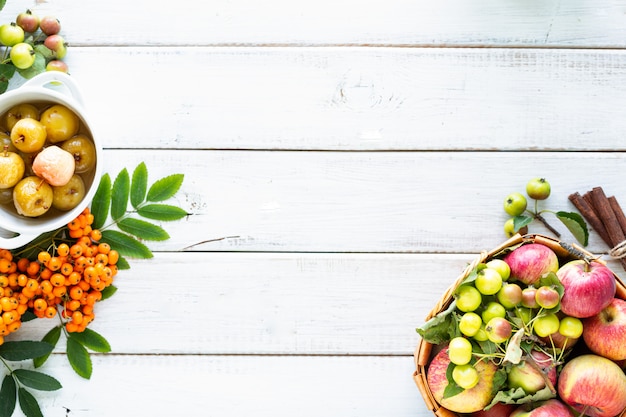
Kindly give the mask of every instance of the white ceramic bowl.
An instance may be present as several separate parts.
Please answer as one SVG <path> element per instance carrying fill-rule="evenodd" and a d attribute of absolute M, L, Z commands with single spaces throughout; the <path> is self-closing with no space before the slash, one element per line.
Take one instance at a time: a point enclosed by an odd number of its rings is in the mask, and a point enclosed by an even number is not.
<path fill-rule="evenodd" d="M 0 114 L 4 114 L 13 106 L 20 103 L 56 103 L 64 105 L 70 109 L 80 118 L 83 130 L 90 135 L 94 142 L 96 150 L 96 168 L 87 176 L 83 176 L 86 189 L 86 195 L 78 206 L 68 211 L 60 211 L 52 209 L 42 216 L 32 218 L 19 215 L 12 204 L 4 205 L 0 203 L 0 228 L 4 230 L 0 239 L 0 248 L 7 249 L 15 249 L 28 243 L 41 234 L 57 229 L 65 225 L 78 216 L 92 201 L 100 179 L 102 170 L 102 150 L 100 142 L 86 113 L 80 92 L 75 82 L 65 73 L 54 71 L 49 71 L 36 76 L 26 82 L 20 87 L 0 95 Z"/>

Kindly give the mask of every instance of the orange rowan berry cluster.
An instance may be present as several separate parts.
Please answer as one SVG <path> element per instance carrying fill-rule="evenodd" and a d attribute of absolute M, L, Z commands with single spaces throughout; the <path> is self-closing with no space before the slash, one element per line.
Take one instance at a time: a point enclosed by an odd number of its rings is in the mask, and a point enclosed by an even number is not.
<path fill-rule="evenodd" d="M 50 251 L 39 251 L 36 261 L 25 258 L 14 258 L 11 251 L 0 248 L 0 345 L 4 341 L 3 337 L 18 330 L 21 325 L 21 316 L 30 309 L 37 318 L 53 318 L 59 313 L 64 320 L 67 332 L 83 332 L 87 325 L 94 320 L 94 304 L 102 298 L 102 291 L 111 284 L 117 272 L 117 262 L 120 254 L 108 244 L 100 241 L 102 236 L 100 231 L 92 228 L 93 216 L 87 207 L 78 217 L 68 224 L 70 240 L 53 246 Z"/>

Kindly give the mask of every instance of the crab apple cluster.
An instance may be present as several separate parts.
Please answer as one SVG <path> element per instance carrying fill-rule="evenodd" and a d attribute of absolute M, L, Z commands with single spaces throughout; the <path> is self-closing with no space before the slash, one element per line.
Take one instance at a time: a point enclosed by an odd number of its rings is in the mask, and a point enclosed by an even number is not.
<path fill-rule="evenodd" d="M 96 302 L 102 299 L 102 292 L 111 285 L 117 273 L 117 264 L 120 254 L 108 244 L 100 241 L 102 235 L 98 229 L 92 229 L 93 217 L 88 207 L 81 214 L 67 225 L 68 238 L 50 248 L 38 252 L 36 259 L 14 256 L 12 252 L 4 249 L 0 251 L 0 344 L 4 343 L 4 336 L 17 331 L 21 326 L 21 316 L 29 310 L 38 318 L 55 318 L 59 313 L 68 332 L 82 332 L 95 319 L 94 308 Z"/>
<path fill-rule="evenodd" d="M 528 229 L 525 225 L 520 227 L 516 225 L 516 218 L 523 215 L 528 210 L 528 201 L 527 197 L 536 201 L 545 200 L 550 196 L 551 190 L 550 184 L 545 178 L 537 177 L 530 180 L 526 185 L 526 195 L 519 192 L 513 192 L 506 196 L 503 205 L 504 210 L 510 217 L 504 222 L 504 232 L 507 237 L 511 237 L 517 233 L 526 234 Z M 536 211 L 536 203 L 535 205 L 535 213 Z"/>
<path fill-rule="evenodd" d="M 42 68 L 48 71 L 57 71 L 68 72 L 68 66 L 63 60 L 67 53 L 67 43 L 60 33 L 61 27 L 60 20 L 53 16 L 47 16 L 39 17 L 29 9 L 17 15 L 15 21 L 0 25 L 0 43 L 5 46 L 5 51 L 3 63 L 9 63 L 21 70 L 26 70 L 32 67 L 35 63 L 37 56 L 42 56 Z"/>

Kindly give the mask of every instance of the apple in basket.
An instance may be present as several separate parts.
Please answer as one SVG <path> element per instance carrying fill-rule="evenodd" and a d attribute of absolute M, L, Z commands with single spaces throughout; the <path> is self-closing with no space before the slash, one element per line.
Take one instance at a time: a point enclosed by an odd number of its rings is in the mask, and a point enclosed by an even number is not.
<path fill-rule="evenodd" d="M 561 302 L 561 311 L 567 315 L 579 318 L 585 318 L 593 316 L 597 314 L 611 303 L 616 293 L 616 280 L 611 270 L 605 265 L 595 261 L 589 262 L 582 260 L 573 260 L 560 267 L 557 272 L 557 276 L 561 282 L 564 288 L 564 292 Z"/>
<path fill-rule="evenodd" d="M 518 247 L 505 256 L 504 261 L 510 266 L 510 279 L 520 281 L 527 285 L 531 285 L 539 281 L 542 276 L 550 272 L 556 272 L 559 267 L 559 261 L 557 256 L 553 250 L 544 245 L 536 243 L 530 243 Z"/>
<path fill-rule="evenodd" d="M 509 417 L 512 412 L 516 409 L 516 405 L 501 403 L 497 403 L 486 410 L 482 410 L 471 414 L 472 417 Z"/>
<path fill-rule="evenodd" d="M 510 388 L 522 388 L 528 394 L 533 394 L 546 387 L 546 377 L 552 386 L 555 386 L 557 381 L 557 369 L 552 357 L 544 353 L 537 350 L 533 350 L 530 356 L 523 360 L 518 364 L 512 366 L 508 374 L 508 384 Z"/>
<path fill-rule="evenodd" d="M 600 312 L 594 316 L 584 319 L 583 324 L 583 339 L 591 351 L 597 354 L 616 361 L 621 361 L 626 360 L 626 301 L 618 298 L 614 298 L 609 305 Z"/>
<path fill-rule="evenodd" d="M 613 417 L 619 415 L 626 407 L 626 375 L 618 365 L 609 359 L 593 354 L 586 354 L 573 358 L 564 365 L 559 375 L 558 388 L 559 397 L 578 412 L 591 417 Z"/>
<path fill-rule="evenodd" d="M 530 404 L 518 407 L 514 412 L 510 414 L 510 417 L 574 417 L 574 415 L 568 407 L 557 399 L 551 399 L 540 403 L 532 405 Z"/>
<path fill-rule="evenodd" d="M 494 395 L 492 391 L 494 376 L 497 370 L 497 366 L 490 361 L 479 361 L 475 365 L 479 378 L 478 382 L 474 387 L 467 389 L 456 395 L 444 398 L 444 391 L 449 383 L 446 374 L 450 361 L 447 346 L 437 353 L 428 366 L 427 375 L 427 382 L 436 401 L 442 406 L 451 411 L 461 413 L 472 413 L 483 409 L 490 403 Z"/>

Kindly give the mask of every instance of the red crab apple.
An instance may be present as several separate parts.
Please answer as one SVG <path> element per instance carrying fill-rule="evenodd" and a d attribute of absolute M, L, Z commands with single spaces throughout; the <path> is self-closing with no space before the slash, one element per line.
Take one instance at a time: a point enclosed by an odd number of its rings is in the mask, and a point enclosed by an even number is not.
<path fill-rule="evenodd" d="M 558 349 L 569 349 L 573 347 L 577 343 L 580 338 L 575 338 L 567 337 L 558 332 L 556 332 L 548 336 L 538 338 L 545 343 L 549 347 L 553 346 Z"/>
<path fill-rule="evenodd" d="M 563 367 L 559 375 L 558 388 L 559 397 L 577 411 L 591 417 L 613 417 L 619 415 L 626 407 L 626 375 L 615 362 L 601 356 L 593 354 L 585 354 L 569 360 Z"/>
<path fill-rule="evenodd" d="M 608 306 L 604 308 L 601 312 L 594 316 L 584 319 L 583 324 L 583 339 L 591 351 L 597 354 L 616 361 L 626 360 L 626 301 L 615 297 Z"/>
<path fill-rule="evenodd" d="M 472 417 L 509 417 L 511 413 L 515 410 L 516 406 L 509 404 L 501 403 L 499 402 L 494 405 L 488 409 L 479 411 L 471 414 Z"/>
<path fill-rule="evenodd" d="M 555 387 L 557 379 L 557 371 L 553 359 L 548 355 L 539 351 L 533 350 L 530 357 L 513 366 L 508 375 L 508 383 L 510 388 L 522 388 L 528 394 L 533 394 L 546 387 L 548 381 L 550 382 L 551 388 Z"/>
<path fill-rule="evenodd" d="M 568 407 L 560 401 L 556 399 L 552 399 L 539 403 L 539 405 L 524 405 L 517 408 L 509 417 L 574 417 L 574 415 Z"/>
<path fill-rule="evenodd" d="M 504 260 L 509 266 L 511 270 L 510 277 L 511 280 L 518 280 L 528 285 L 535 284 L 544 275 L 550 272 L 556 272 L 559 267 L 559 263 L 556 253 L 544 245 L 536 243 L 530 243 L 517 248 L 505 256 Z"/>
<path fill-rule="evenodd" d="M 477 362 L 475 366 L 479 376 L 479 381 L 473 388 L 465 390 L 458 394 L 444 399 L 444 391 L 448 383 L 446 376 L 446 372 L 450 361 L 446 347 L 438 353 L 434 357 L 428 367 L 427 374 L 427 381 L 434 398 L 443 407 L 451 411 L 459 413 L 470 413 L 479 411 L 485 408 L 491 401 L 495 395 L 492 391 L 494 375 L 497 369 L 496 365 L 491 362 L 481 361 Z"/>
<path fill-rule="evenodd" d="M 606 266 L 596 261 L 588 262 L 581 260 L 573 260 L 560 267 L 557 272 L 557 276 L 561 282 L 564 288 L 564 292 L 561 302 L 561 311 L 567 315 L 579 318 L 585 318 L 593 316 L 597 314 L 610 304 L 614 297 L 616 292 L 616 280 L 611 270 Z"/>

